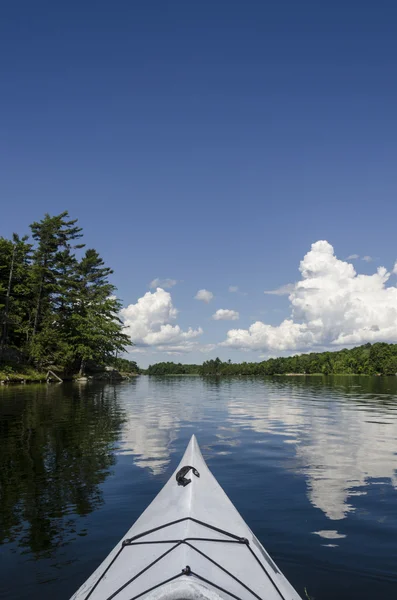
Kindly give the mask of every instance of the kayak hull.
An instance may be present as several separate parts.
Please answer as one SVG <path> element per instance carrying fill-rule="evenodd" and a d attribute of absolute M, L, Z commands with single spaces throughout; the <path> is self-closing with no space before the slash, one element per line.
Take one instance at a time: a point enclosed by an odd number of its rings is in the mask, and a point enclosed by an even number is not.
<path fill-rule="evenodd" d="M 224 599 L 237 598 L 243 600 L 256 598 L 265 600 L 300 600 L 300 597 L 281 572 L 237 511 L 208 468 L 202 456 L 196 439 L 193 435 L 177 469 L 156 497 L 99 567 L 74 595 L 71 600 L 132 600 L 138 598 L 173 600 L 193 598 Z"/>

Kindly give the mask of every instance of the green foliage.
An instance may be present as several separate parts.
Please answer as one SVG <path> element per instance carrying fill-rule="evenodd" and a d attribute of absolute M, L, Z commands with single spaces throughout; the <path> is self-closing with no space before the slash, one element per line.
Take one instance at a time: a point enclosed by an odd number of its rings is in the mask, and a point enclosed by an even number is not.
<path fill-rule="evenodd" d="M 172 362 L 162 362 L 154 365 L 149 365 L 147 372 L 150 375 L 197 375 L 201 374 L 201 365 L 188 364 L 184 365 L 180 363 L 177 364 Z"/>
<path fill-rule="evenodd" d="M 44 328 L 49 325 L 45 322 L 52 317 L 51 313 L 58 304 L 57 300 L 61 297 L 65 286 L 71 282 L 72 276 L 70 266 L 75 264 L 71 255 L 73 249 L 83 247 L 78 244 L 73 245 L 74 241 L 82 236 L 80 228 L 76 226 L 77 220 L 69 220 L 67 211 L 53 217 L 47 214 L 40 222 L 35 222 L 30 226 L 33 238 L 37 244 L 33 254 L 30 277 L 35 299 L 35 310 L 33 326 L 31 337 L 33 338 L 40 329 L 40 324 Z M 65 283 L 65 266 L 67 262 L 68 268 Z"/>
<path fill-rule="evenodd" d="M 23 382 L 25 381 L 44 382 L 46 381 L 46 374 L 38 372 L 30 365 L 19 364 L 11 363 L 4 363 L 0 365 L 0 381 Z"/>
<path fill-rule="evenodd" d="M 66 211 L 54 217 L 46 214 L 42 220 L 31 225 L 33 244 L 27 243 L 27 237 L 19 238 L 15 233 L 11 241 L 0 237 L 0 320 L 1 328 L 0 351 L 0 363 L 6 359 L 7 349 L 16 348 L 32 364 L 41 369 L 53 364 L 64 365 L 67 372 L 84 371 L 86 360 L 92 360 L 101 364 L 108 364 L 114 355 L 124 351 L 130 343 L 129 338 L 122 332 L 122 324 L 118 316 L 121 305 L 114 295 L 115 287 L 108 281 L 113 271 L 106 266 L 96 250 L 90 249 L 79 259 L 79 252 L 85 245 L 78 242 L 82 235 L 82 229 L 76 225 L 77 220 L 71 220 Z"/>
<path fill-rule="evenodd" d="M 11 241 L 0 237 L 0 321 L 1 325 L 0 336 L 0 359 L 6 345 L 10 344 L 21 347 L 26 343 L 31 313 L 31 305 L 33 297 L 29 279 L 32 245 L 27 242 L 27 236 L 20 238 L 15 232 Z"/>
<path fill-rule="evenodd" d="M 131 374 L 140 374 L 141 370 L 135 361 L 131 361 L 127 359 L 114 357 L 109 360 L 109 366 L 113 366 L 116 369 L 122 373 Z"/>
<path fill-rule="evenodd" d="M 201 374 L 205 375 L 216 376 L 223 374 L 227 367 L 230 367 L 231 363 L 226 363 L 222 363 L 218 356 L 215 360 L 210 360 L 204 362 L 201 368 Z M 227 366 L 224 368 L 224 364 Z"/>
<path fill-rule="evenodd" d="M 112 295 L 115 289 L 113 285 L 109 283 L 108 278 L 113 272 L 106 266 L 96 250 L 88 249 L 77 267 L 77 275 L 74 288 L 71 295 L 72 299 L 72 307 L 68 339 L 74 349 L 74 358 L 80 361 L 80 372 L 84 372 L 84 366 L 87 360 L 101 361 L 106 362 L 112 357 L 113 353 L 123 351 L 129 343 L 129 337 L 122 332 L 122 324 L 117 315 L 121 307 L 121 303 Z"/>
<path fill-rule="evenodd" d="M 377 343 L 372 345 L 368 343 L 359 347 L 332 352 L 314 353 L 275 358 L 256 363 L 232 363 L 231 361 L 223 362 L 219 359 L 205 361 L 202 366 L 196 365 L 186 365 L 171 363 L 159 363 L 148 367 L 148 375 L 197 374 L 208 376 L 262 376 L 303 374 L 321 374 L 326 375 L 339 374 L 397 375 L 397 344 Z"/>

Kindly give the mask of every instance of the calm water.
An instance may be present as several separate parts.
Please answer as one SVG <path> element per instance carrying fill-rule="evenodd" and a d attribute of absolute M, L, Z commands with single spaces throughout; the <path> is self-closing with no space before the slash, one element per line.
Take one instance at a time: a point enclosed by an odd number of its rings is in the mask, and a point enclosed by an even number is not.
<path fill-rule="evenodd" d="M 118 541 L 166 481 L 179 460 L 192 433 L 196 434 L 209 466 L 243 516 L 298 591 L 304 596 L 304 587 L 315 600 L 384 600 L 397 598 L 397 378 L 286 378 L 270 380 L 209 381 L 198 378 L 142 378 L 115 386 L 63 385 L 0 388 L 0 596 L 14 599 L 67 600 Z"/>

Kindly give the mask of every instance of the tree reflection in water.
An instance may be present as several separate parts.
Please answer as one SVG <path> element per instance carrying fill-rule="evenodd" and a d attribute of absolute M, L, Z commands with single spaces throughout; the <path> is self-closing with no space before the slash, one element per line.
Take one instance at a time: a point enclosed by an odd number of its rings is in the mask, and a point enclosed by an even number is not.
<path fill-rule="evenodd" d="M 69 385 L 68 394 L 63 386 L 32 386 L 3 390 L 0 396 L 0 537 L 0 544 L 13 541 L 22 551 L 34 553 L 36 557 L 51 556 L 55 549 L 68 543 L 77 535 L 85 534 L 78 517 L 87 515 L 99 507 L 103 501 L 100 485 L 105 481 L 115 460 L 114 451 L 124 420 L 124 413 L 118 404 L 116 387 L 109 386 L 101 387 Z"/>

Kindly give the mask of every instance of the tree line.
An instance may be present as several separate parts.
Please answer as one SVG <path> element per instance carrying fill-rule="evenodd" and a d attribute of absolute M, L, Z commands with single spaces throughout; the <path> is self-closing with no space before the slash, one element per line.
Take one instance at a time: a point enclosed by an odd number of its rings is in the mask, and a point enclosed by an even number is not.
<path fill-rule="evenodd" d="M 71 219 L 67 211 L 55 216 L 45 215 L 43 219 L 30 225 L 31 237 L 14 234 L 10 240 L 0 236 L 0 364 L 12 360 L 25 361 L 40 369 L 50 365 L 61 365 L 67 373 L 84 372 L 88 360 L 108 364 L 131 344 L 129 338 L 123 331 L 123 327 L 118 315 L 122 303 L 113 295 L 116 287 L 108 280 L 113 273 L 95 249 L 85 249 L 85 244 L 81 242 L 82 230 L 77 224 L 77 219 Z"/>
<path fill-rule="evenodd" d="M 260 362 L 253 362 L 233 363 L 229 360 L 224 362 L 219 359 L 205 361 L 202 365 L 186 365 L 167 362 L 150 365 L 146 372 L 150 375 L 168 375 L 183 374 L 209 376 L 264 376 L 298 374 L 321 374 L 326 375 L 337 374 L 397 375 L 397 344 L 379 343 L 372 344 L 368 343 L 352 349 L 343 349 L 339 351 L 303 354 L 286 357 L 273 358 Z"/>
<path fill-rule="evenodd" d="M 191 364 L 185 364 L 169 362 L 161 362 L 149 366 L 146 372 L 150 375 L 201 375 L 201 365 Z"/>

